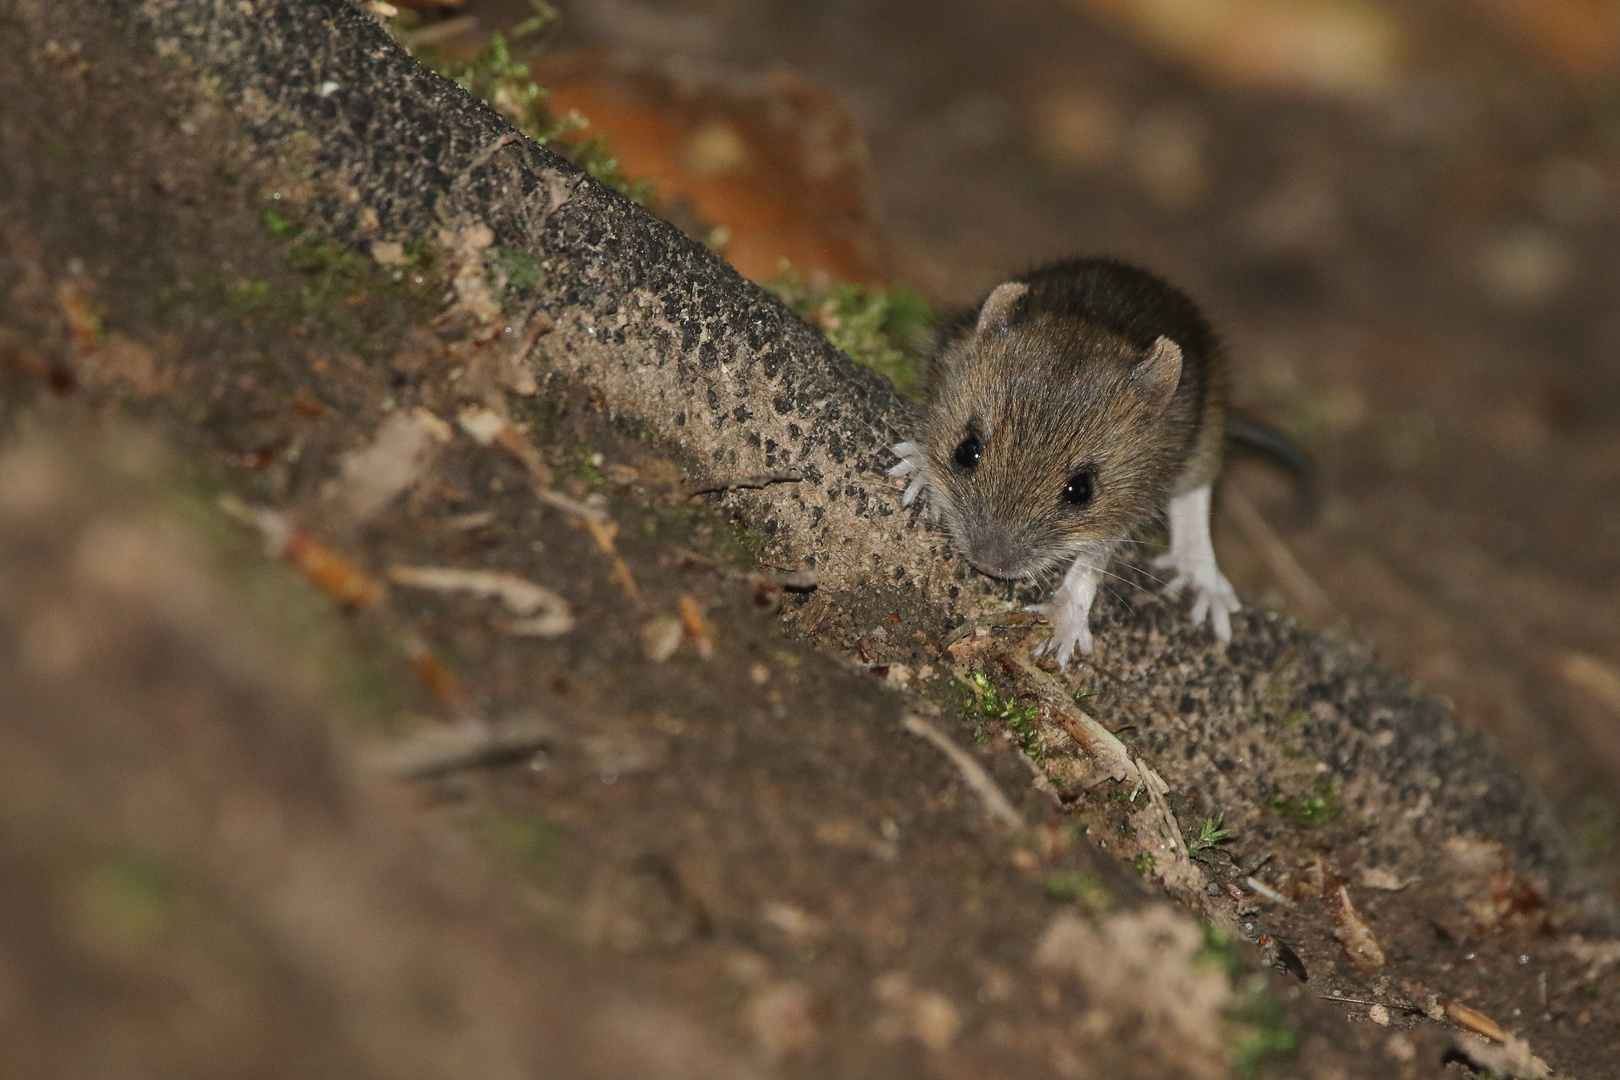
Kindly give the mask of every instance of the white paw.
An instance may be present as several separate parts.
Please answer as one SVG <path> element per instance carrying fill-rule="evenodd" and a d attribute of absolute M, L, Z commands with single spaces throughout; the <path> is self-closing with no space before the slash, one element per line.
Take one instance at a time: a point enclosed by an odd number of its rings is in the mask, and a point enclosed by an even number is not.
<path fill-rule="evenodd" d="M 1194 597 L 1191 619 L 1194 626 L 1202 625 L 1207 617 L 1218 640 L 1224 643 L 1231 641 L 1231 614 L 1242 608 L 1232 586 L 1219 570 L 1212 557 L 1182 557 L 1173 552 L 1155 559 L 1155 568 L 1174 570 L 1174 575 L 1165 587 L 1166 596 L 1178 596 L 1190 586 Z"/>
<path fill-rule="evenodd" d="M 1053 626 L 1052 637 L 1034 650 L 1036 656 L 1047 655 L 1054 657 L 1061 669 L 1067 667 L 1077 650 L 1084 655 L 1089 655 L 1093 648 L 1093 638 L 1089 627 L 1090 613 L 1102 572 L 1112 552 L 1111 544 L 1079 550 L 1059 589 L 1053 595 L 1049 603 L 1035 607 L 1050 616 Z"/>
<path fill-rule="evenodd" d="M 887 471 L 889 476 L 900 478 L 910 478 L 903 497 L 903 506 L 910 506 L 927 485 L 927 461 L 922 449 L 916 444 L 908 441 L 893 445 L 891 449 L 901 460 Z"/>
<path fill-rule="evenodd" d="M 1035 656 L 1052 655 L 1061 670 L 1067 667 L 1077 650 L 1083 655 L 1090 655 L 1093 650 L 1093 638 L 1088 624 L 1083 622 L 1073 627 L 1066 627 L 1060 622 L 1055 622 L 1052 637 L 1035 648 L 1033 652 Z"/>

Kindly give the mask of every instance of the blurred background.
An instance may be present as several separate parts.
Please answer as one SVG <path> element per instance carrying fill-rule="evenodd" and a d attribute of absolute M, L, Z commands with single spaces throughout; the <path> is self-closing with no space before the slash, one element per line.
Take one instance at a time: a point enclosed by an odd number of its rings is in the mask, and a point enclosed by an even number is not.
<path fill-rule="evenodd" d="M 1620 888 L 1620 183 L 1620 3 L 1601 0 L 572 0 L 511 39 L 511 51 L 545 87 L 557 142 L 728 258 L 743 274 L 783 291 L 836 338 L 858 318 L 883 322 L 904 347 L 923 300 L 937 311 L 972 302 L 1009 274 L 1056 255 L 1110 254 L 1159 270 L 1203 302 L 1232 354 L 1238 402 L 1292 433 L 1321 464 L 1320 507 L 1302 511 L 1284 478 L 1258 462 L 1235 463 L 1222 492 L 1216 535 L 1222 563 L 1245 599 L 1362 642 L 1455 707 L 1547 790 L 1595 872 Z M 404 15 L 416 44 L 465 61 L 536 13 L 527 0 L 416 1 Z"/>

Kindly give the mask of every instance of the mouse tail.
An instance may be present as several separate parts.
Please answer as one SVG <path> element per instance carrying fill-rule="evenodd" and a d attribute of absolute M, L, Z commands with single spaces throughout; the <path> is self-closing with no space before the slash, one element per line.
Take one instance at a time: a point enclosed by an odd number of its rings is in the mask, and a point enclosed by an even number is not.
<path fill-rule="evenodd" d="M 1296 490 L 1301 502 L 1313 516 L 1317 508 L 1317 470 L 1313 458 L 1291 437 L 1278 429 L 1241 411 L 1229 408 L 1226 417 L 1226 439 L 1230 445 L 1269 458 L 1281 466 L 1294 478 Z"/>

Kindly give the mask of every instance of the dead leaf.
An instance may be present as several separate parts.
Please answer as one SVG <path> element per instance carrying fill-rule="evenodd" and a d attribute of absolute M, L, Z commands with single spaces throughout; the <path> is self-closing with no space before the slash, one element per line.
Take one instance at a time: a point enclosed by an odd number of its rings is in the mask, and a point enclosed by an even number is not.
<path fill-rule="evenodd" d="M 1481 1012 L 1459 1002 L 1452 1001 L 1445 1004 L 1445 1013 L 1448 1018 L 1468 1030 L 1499 1043 L 1505 1042 L 1508 1037 L 1506 1032 L 1497 1024 Z"/>
<path fill-rule="evenodd" d="M 1360 883 L 1363 887 L 1386 891 L 1401 891 L 1413 882 L 1402 880 L 1393 872 L 1385 868 L 1364 868 L 1360 875 Z"/>
<path fill-rule="evenodd" d="M 784 258 L 804 275 L 826 274 L 833 281 L 869 282 L 887 280 L 887 259 L 878 219 L 875 182 L 866 145 L 846 105 L 820 85 L 783 70 L 756 77 L 705 77 L 690 70 L 655 67 L 600 50 L 538 57 L 550 107 L 563 115 L 572 109 L 592 121 L 587 134 L 606 134 L 626 174 L 652 180 L 665 204 L 690 207 L 687 228 L 707 226 L 710 241 L 742 274 L 760 282 L 779 276 Z"/>
<path fill-rule="evenodd" d="M 102 317 L 73 280 L 63 280 L 57 288 L 57 301 L 74 344 L 80 349 L 88 351 L 96 347 L 103 339 Z"/>
<path fill-rule="evenodd" d="M 1208 77 L 1233 86 L 1310 91 L 1354 99 L 1382 96 L 1396 88 L 1405 72 L 1411 30 L 1393 14 L 1365 0 L 1069 0 L 1075 6 L 1113 22 L 1162 55 L 1183 62 Z"/>
<path fill-rule="evenodd" d="M 356 563 L 321 541 L 305 533 L 294 531 L 287 538 L 281 554 L 309 580 L 339 603 L 347 607 L 365 609 L 380 603 L 386 596 L 386 587 Z"/>
<path fill-rule="evenodd" d="M 469 727 L 479 724 L 479 717 L 473 696 L 458 673 L 442 661 L 419 636 L 411 634 L 405 642 L 406 653 L 424 688 L 450 720 Z"/>
<path fill-rule="evenodd" d="M 683 593 L 679 599 L 680 613 L 684 631 L 688 639 L 692 641 L 700 657 L 705 660 L 711 659 L 714 653 L 713 632 L 713 625 L 703 617 L 701 610 L 696 601 L 689 593 Z"/>

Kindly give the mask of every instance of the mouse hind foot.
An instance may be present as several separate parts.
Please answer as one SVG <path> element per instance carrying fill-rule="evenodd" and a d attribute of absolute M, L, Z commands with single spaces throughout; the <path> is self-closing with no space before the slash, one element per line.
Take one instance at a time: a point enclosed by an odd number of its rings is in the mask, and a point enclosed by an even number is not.
<path fill-rule="evenodd" d="M 1231 615 L 1242 608 L 1235 591 L 1217 566 L 1210 532 L 1211 486 L 1205 485 L 1173 498 L 1168 504 L 1170 551 L 1155 560 L 1155 567 L 1174 571 L 1166 589 L 1166 595 L 1176 596 L 1190 587 L 1195 598 L 1191 617 L 1194 625 L 1201 625 L 1207 617 L 1218 640 L 1225 643 L 1231 640 Z"/>

